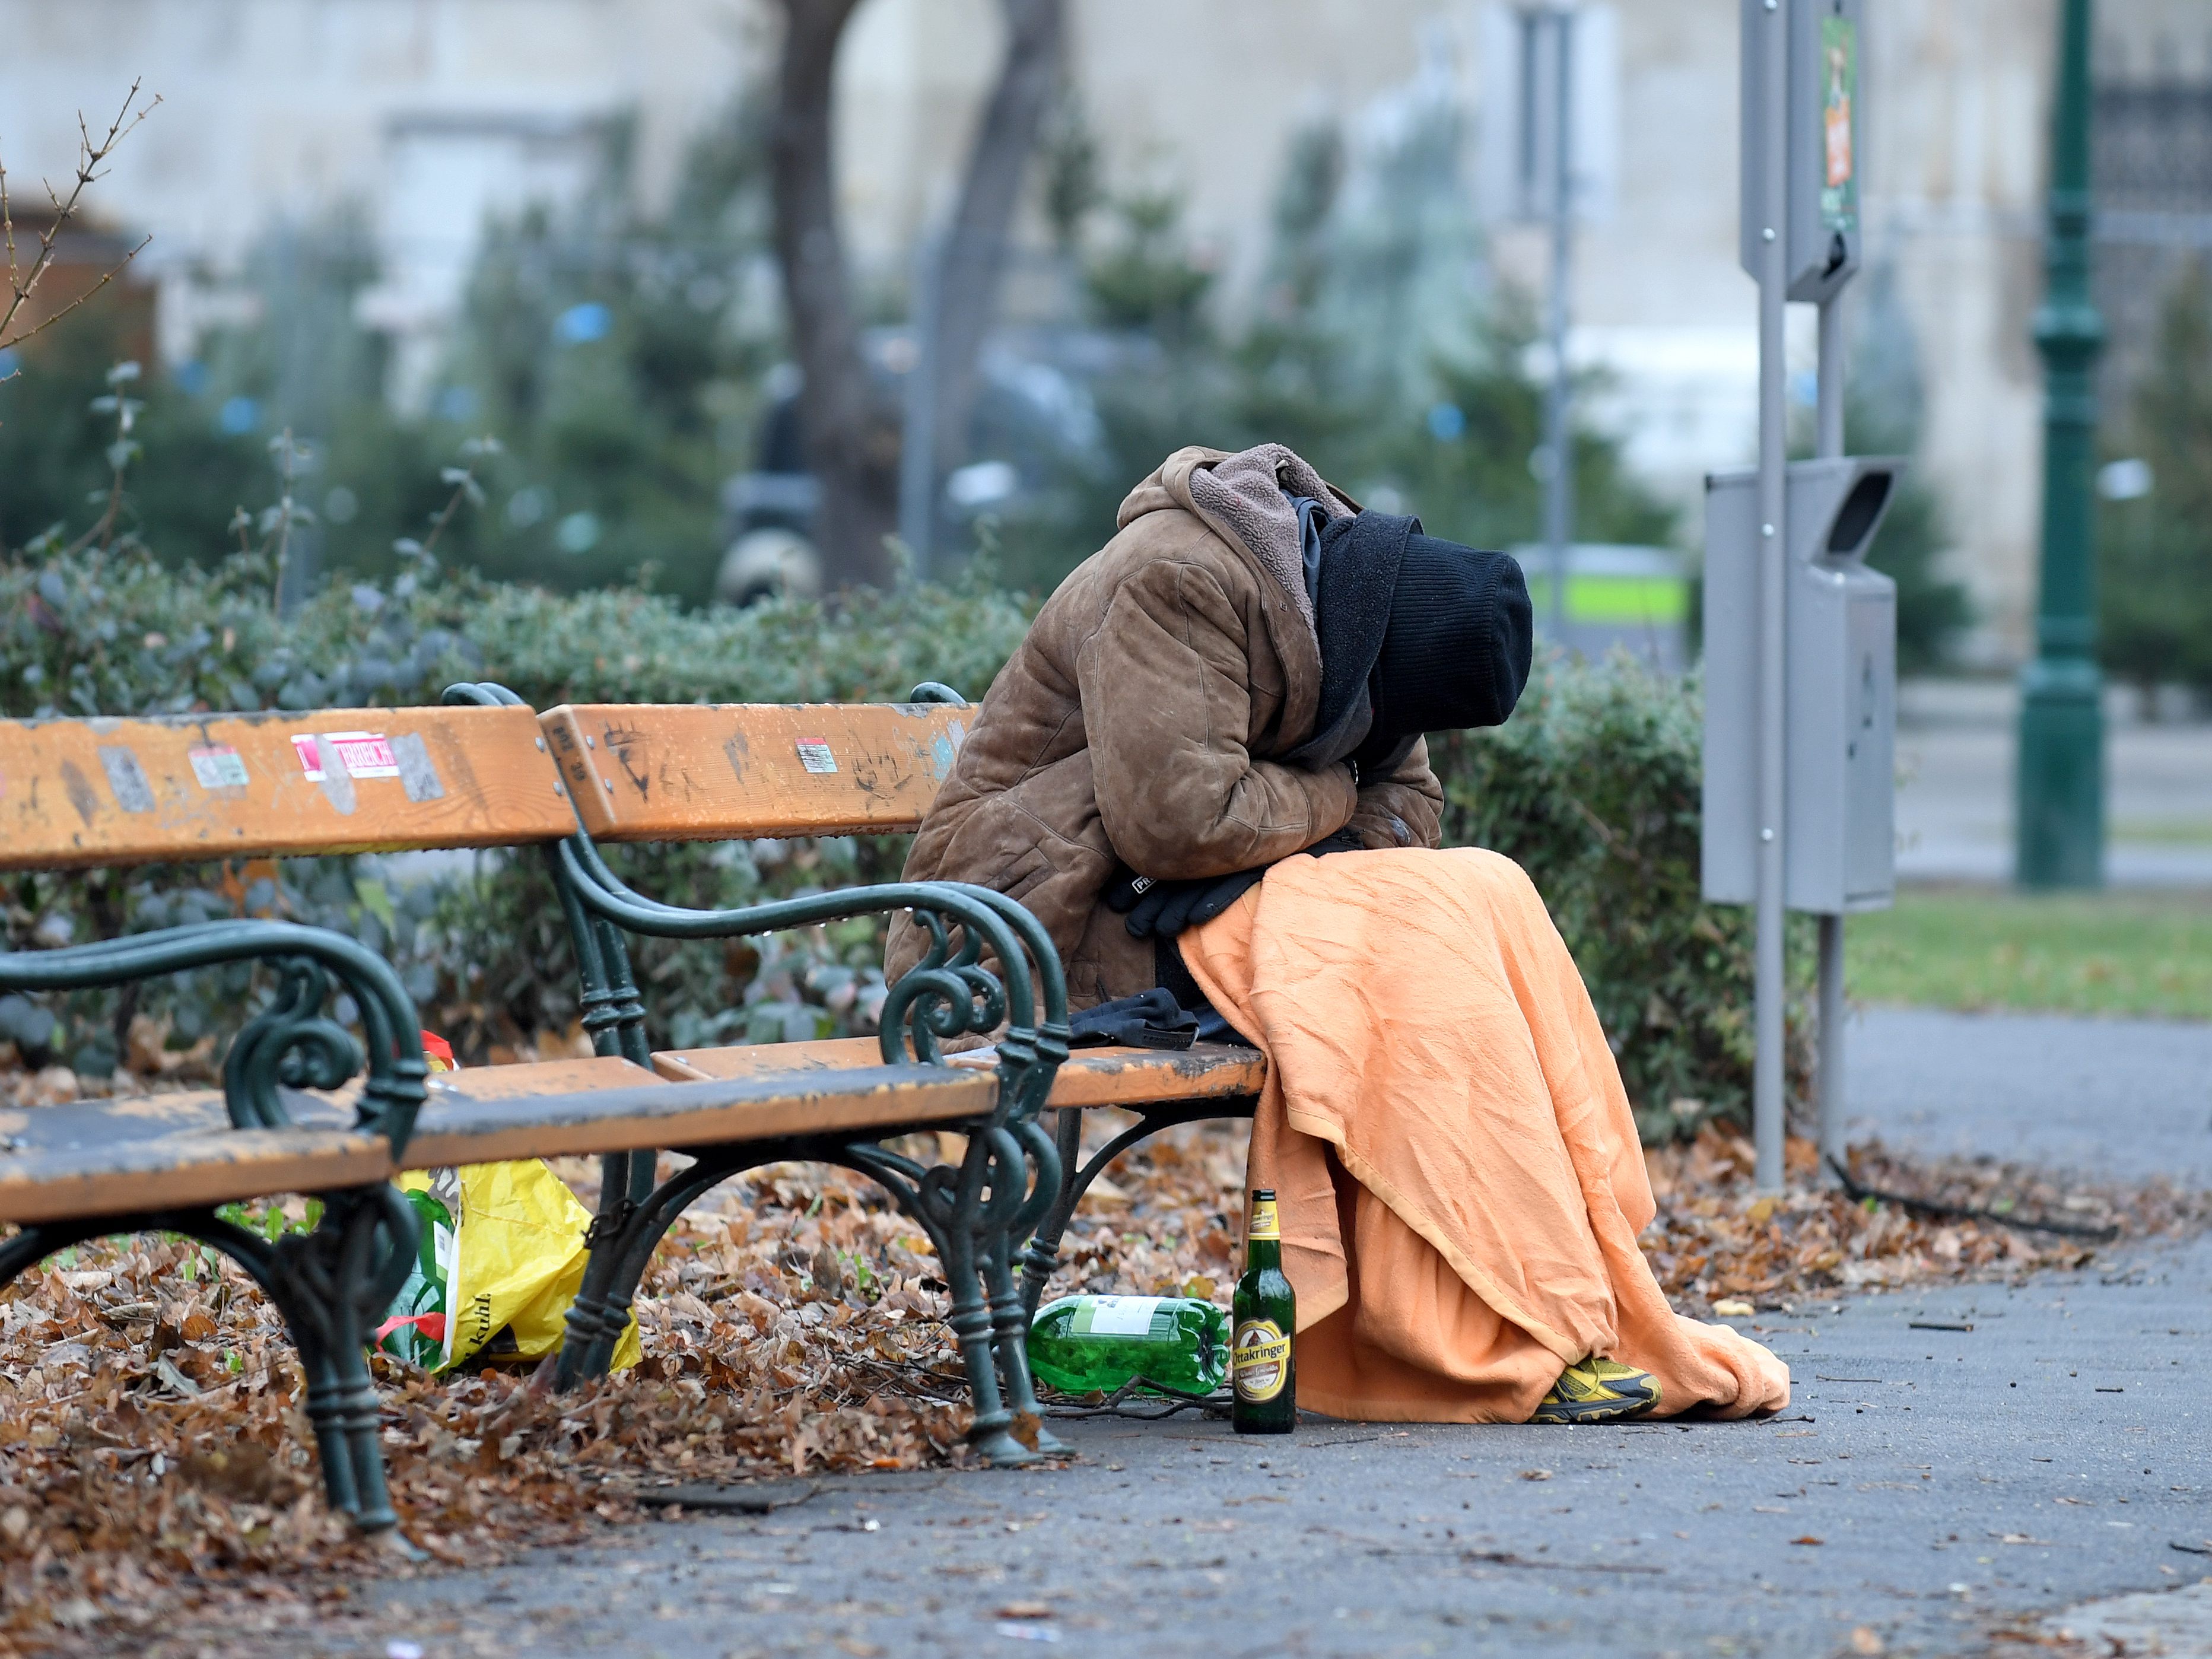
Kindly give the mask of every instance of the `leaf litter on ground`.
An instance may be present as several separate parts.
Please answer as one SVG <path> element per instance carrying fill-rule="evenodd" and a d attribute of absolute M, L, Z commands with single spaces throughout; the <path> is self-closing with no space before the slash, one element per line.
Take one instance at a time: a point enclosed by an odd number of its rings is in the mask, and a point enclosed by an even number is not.
<path fill-rule="evenodd" d="M 532 1371 L 434 1376 L 380 1356 L 375 1361 L 392 1499 L 423 1565 L 362 1540 L 324 1507 L 295 1357 L 276 1312 L 246 1278 L 216 1254 L 175 1237 L 106 1238 L 58 1254 L 0 1293 L 0 1655 L 66 1649 L 133 1632 L 147 1639 L 186 1609 L 268 1625 L 343 1606 L 360 1578 L 483 1565 L 635 1522 L 651 1510 L 636 1495 L 775 1477 L 963 1465 L 967 1410 L 943 1282 L 926 1238 L 872 1183 L 839 1170 L 781 1164 L 726 1184 L 681 1221 L 660 1248 L 637 1304 L 647 1358 L 630 1371 L 562 1396 Z M 1856 1203 L 1818 1179 L 1810 1144 L 1792 1141 L 1784 1194 L 1754 1196 L 1749 1142 L 1711 1125 L 1694 1140 L 1646 1152 L 1658 1212 L 1642 1244 L 1674 1305 L 1707 1316 L 1720 1300 L 1783 1310 L 1796 1299 L 2081 1266 L 2097 1253 L 2078 1238 L 2027 1233 L 1995 1220 L 1930 1221 L 1897 1204 Z M 1068 1231 L 1052 1291 L 1176 1294 L 1226 1304 L 1237 1268 L 1247 1126 L 1219 1121 L 1185 1126 L 1133 1151 L 1093 1191 Z M 1912 1161 L 1872 1146 L 1854 1149 L 1849 1167 L 1859 1184 L 1994 1214 L 2064 1215 L 2139 1237 L 2204 1226 L 2212 1201 L 2166 1187 L 2100 1188 L 1991 1161 Z M 306 1202 L 295 1197 L 252 1212 L 264 1227 L 304 1224 Z M 595 1197 L 596 1165 L 580 1158 L 554 1165 L 588 1203 Z M 60 1079 L 18 1079 L 10 1093 L 67 1097 Z M 1085 1126 L 1094 1145 L 1122 1127 L 1121 1114 L 1093 1112 Z"/>

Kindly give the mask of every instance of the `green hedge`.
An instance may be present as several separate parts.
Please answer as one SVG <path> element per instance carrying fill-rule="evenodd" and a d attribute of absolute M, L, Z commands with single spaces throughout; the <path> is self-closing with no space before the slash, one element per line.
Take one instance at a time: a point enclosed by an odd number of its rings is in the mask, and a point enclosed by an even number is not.
<path fill-rule="evenodd" d="M 141 551 L 23 554 L 0 564 L 0 713 L 17 716 L 421 704 L 456 678 L 495 678 L 530 702 L 883 700 L 933 678 L 978 696 L 1022 635 L 1033 605 L 974 574 L 956 584 L 704 613 L 635 589 L 565 595 L 439 574 L 426 559 L 390 583 L 334 586 L 287 618 L 275 614 L 265 565 L 243 553 L 210 570 L 166 568 Z M 1749 1066 L 1747 921 L 1698 902 L 1696 686 L 1655 679 L 1621 660 L 1595 669 L 1546 665 L 1506 728 L 1438 740 L 1451 840 L 1498 847 L 1529 867 L 1583 969 L 1650 1136 L 1742 1110 Z M 408 865 L 370 858 L 292 860 L 242 896 L 246 908 L 349 930 L 392 957 L 429 1020 L 472 1054 L 568 1027 L 578 1013 L 567 942 L 536 860 L 488 853 L 408 881 Z M 867 921 L 728 945 L 646 943 L 638 953 L 659 1043 L 774 1040 L 866 1030 L 881 994 L 879 929 Z M 236 912 L 241 894 L 218 867 L 9 877 L 4 922 L 10 945 L 27 949 Z M 153 1016 L 179 1045 L 228 1026 L 254 991 L 242 969 L 149 985 L 141 995 L 0 1000 L 0 1030 L 34 1060 L 61 1058 L 94 1075 L 114 1067 L 137 1013 Z M 719 905 L 892 876 L 903 853 L 897 837 L 617 850 L 617 860 L 642 888 L 676 902 Z"/>

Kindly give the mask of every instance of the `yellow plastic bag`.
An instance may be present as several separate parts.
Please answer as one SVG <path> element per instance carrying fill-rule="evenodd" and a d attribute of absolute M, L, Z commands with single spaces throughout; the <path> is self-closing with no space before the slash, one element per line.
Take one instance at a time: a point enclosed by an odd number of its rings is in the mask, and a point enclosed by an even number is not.
<path fill-rule="evenodd" d="M 582 1237 L 592 1217 L 564 1183 L 541 1160 L 525 1159 L 402 1173 L 397 1182 L 422 1219 L 423 1239 L 416 1266 L 377 1334 L 378 1346 L 434 1370 L 448 1370 L 489 1349 L 491 1360 L 532 1360 L 560 1349 L 565 1334 L 565 1316 L 580 1288 L 588 1255 Z M 615 1347 L 614 1369 L 628 1368 L 642 1357 L 635 1315 Z"/>

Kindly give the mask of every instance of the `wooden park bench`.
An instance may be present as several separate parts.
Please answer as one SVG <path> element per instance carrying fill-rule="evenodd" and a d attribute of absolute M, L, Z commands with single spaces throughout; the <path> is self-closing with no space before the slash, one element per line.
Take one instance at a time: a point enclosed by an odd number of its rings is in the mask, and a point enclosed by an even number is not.
<path fill-rule="evenodd" d="M 887 999 L 883 1039 L 847 1067 L 702 1082 L 669 1082 L 651 1069 L 620 934 L 577 908 L 562 884 L 586 980 L 586 1015 L 599 1057 L 425 1077 L 416 1010 L 388 965 L 349 938 L 277 921 L 222 921 L 64 949 L 0 955 L 0 991 L 76 990 L 248 959 L 270 964 L 277 993 L 226 1055 L 222 1090 L 0 1112 L 0 1219 L 20 1229 L 0 1247 L 0 1285 L 58 1250 L 89 1237 L 147 1230 L 185 1233 L 233 1256 L 273 1299 L 301 1352 L 329 1501 L 371 1531 L 394 1526 L 378 1447 L 378 1412 L 363 1348 L 415 1259 L 416 1222 L 388 1178 L 399 1170 L 535 1156 L 600 1154 L 609 1173 L 592 1271 L 618 1268 L 645 1200 L 680 1203 L 739 1170 L 788 1158 L 844 1163 L 882 1179 L 939 1249 L 976 1413 L 971 1439 L 996 1462 L 1031 1456 L 1008 1432 L 1016 1412 L 1033 1412 L 1011 1243 L 1052 1200 L 1054 1147 L 1033 1122 L 1066 1031 L 1057 961 L 1030 961 L 1036 924 L 1009 902 L 913 884 L 815 896 L 685 923 L 691 933 L 751 933 L 889 908 L 913 908 L 936 931 L 941 960 Z M 0 722 L 0 869 L 51 870 L 358 851 L 538 846 L 574 860 L 577 821 L 532 713 L 519 707 L 465 707 L 224 717 Z M 290 1192 L 320 1195 L 325 1212 L 314 1231 L 265 1240 L 222 1218 L 220 1206 Z M 939 1062 L 939 1038 L 1006 1024 L 996 1068 L 955 1070 Z M 924 1128 L 966 1133 L 961 1164 L 927 1168 L 880 1144 Z M 667 1148 L 696 1160 L 666 1190 L 654 1190 L 655 1152 Z M 337 994 L 350 998 L 367 1041 L 360 1043 L 325 1010 Z M 979 963 L 984 951 L 1018 968 L 1003 986 Z M 570 1343 L 568 1373 L 580 1371 L 591 1344 Z"/>
<path fill-rule="evenodd" d="M 948 704 L 551 710 L 541 722 L 497 687 L 457 686 L 443 708 L 0 723 L 0 870 L 48 870 L 333 853 L 532 846 L 542 848 L 574 944 L 594 1059 L 484 1068 L 426 1079 L 413 1006 L 386 963 L 343 936 L 275 921 L 228 921 L 60 950 L 0 955 L 0 990 L 79 989 L 246 959 L 270 963 L 277 994 L 232 1044 L 220 1090 L 0 1112 L 0 1218 L 21 1229 L 0 1248 L 0 1284 L 71 1243 L 126 1231 L 170 1230 L 231 1255 L 272 1297 L 301 1352 L 329 1500 L 372 1532 L 397 1524 L 385 1488 L 365 1341 L 415 1256 L 415 1219 L 388 1180 L 398 1170 L 518 1158 L 598 1154 L 604 1176 L 586 1273 L 560 1364 L 562 1382 L 604 1373 L 654 1246 L 686 1206 L 725 1178 L 769 1162 L 836 1162 L 878 1179 L 938 1248 L 975 1411 L 970 1441 L 994 1463 L 1029 1461 L 1010 1429 L 1036 1407 L 1023 1342 L 1069 1210 L 1109 1156 L 1165 1122 L 1249 1111 L 1261 1072 L 1250 1051 L 1067 1054 L 1064 986 L 1054 947 L 1033 917 L 1002 896 L 957 884 L 887 884 L 713 913 L 665 907 L 622 885 L 577 822 L 610 840 L 690 839 L 911 830 L 949 768 L 967 716 Z M 909 908 L 932 933 L 932 952 L 888 994 L 878 1039 L 653 1054 L 623 936 L 732 937 Z M 325 1207 L 315 1231 L 264 1241 L 216 1213 L 222 1204 L 293 1192 L 319 1194 Z M 1076 1167 L 1082 1108 L 1127 1105 L 1144 1117 L 1089 1166 Z M 961 1163 L 928 1167 L 882 1144 L 924 1128 L 964 1133 Z M 985 1063 L 946 1064 L 941 1042 L 978 1032 L 998 1038 Z M 337 993 L 353 1000 L 365 1045 L 325 1012 Z M 658 1180 L 662 1150 L 693 1161 Z M 1036 1120 L 1059 1109 L 1057 1137 Z"/>

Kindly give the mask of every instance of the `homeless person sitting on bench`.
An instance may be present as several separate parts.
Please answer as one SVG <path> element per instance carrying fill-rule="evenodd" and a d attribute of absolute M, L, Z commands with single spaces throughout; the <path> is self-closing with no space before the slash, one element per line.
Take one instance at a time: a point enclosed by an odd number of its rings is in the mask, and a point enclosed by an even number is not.
<path fill-rule="evenodd" d="M 1126 497 L 1114 538 L 1060 584 L 991 689 L 911 851 L 905 878 L 981 883 L 1022 901 L 1053 933 L 1077 1009 L 1166 988 L 1210 1040 L 1250 1042 L 1270 1061 L 1249 1143 L 1249 1183 L 1277 1192 L 1285 1268 L 1297 1292 L 1299 1405 L 1341 1419 L 1480 1422 L 1605 1420 L 1695 1409 L 1732 1417 L 1779 1410 L 1790 1397 L 1786 1366 L 1746 1337 L 1672 1313 L 1636 1242 L 1655 1209 L 1628 1100 L 1580 975 L 1525 872 L 1493 851 L 1437 848 L 1442 798 L 1422 733 L 1504 721 L 1530 668 L 1530 600 L 1514 561 L 1425 536 L 1416 520 L 1360 509 L 1285 447 L 1271 443 L 1235 455 L 1185 447 Z M 892 978 L 921 958 L 927 939 L 902 916 L 889 944 Z"/>

